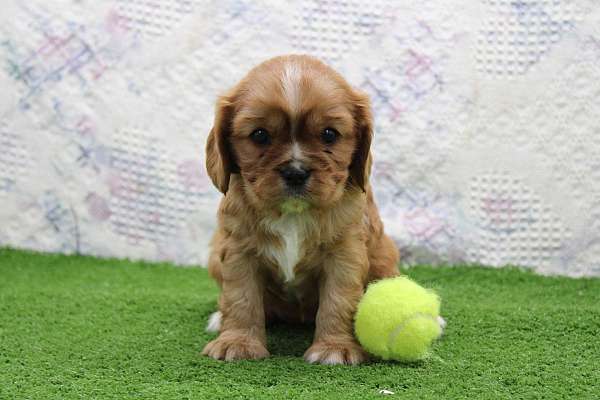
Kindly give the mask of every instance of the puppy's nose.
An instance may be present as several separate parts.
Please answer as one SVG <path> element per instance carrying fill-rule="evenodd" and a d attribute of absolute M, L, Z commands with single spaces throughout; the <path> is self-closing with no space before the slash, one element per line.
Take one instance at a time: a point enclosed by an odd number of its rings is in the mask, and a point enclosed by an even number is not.
<path fill-rule="evenodd" d="M 282 177 L 285 181 L 288 186 L 297 187 L 305 184 L 308 179 L 310 175 L 310 171 L 303 168 L 289 165 L 280 169 L 279 172 Z"/>

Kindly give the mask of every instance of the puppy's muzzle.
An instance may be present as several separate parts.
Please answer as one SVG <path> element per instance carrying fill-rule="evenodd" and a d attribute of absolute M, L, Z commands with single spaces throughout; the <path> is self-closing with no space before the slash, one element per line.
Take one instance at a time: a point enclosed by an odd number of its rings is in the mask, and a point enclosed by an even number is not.
<path fill-rule="evenodd" d="M 304 168 L 291 165 L 288 165 L 279 169 L 280 175 L 285 182 L 287 187 L 291 189 L 300 189 L 304 187 L 310 176 L 310 171 Z"/>

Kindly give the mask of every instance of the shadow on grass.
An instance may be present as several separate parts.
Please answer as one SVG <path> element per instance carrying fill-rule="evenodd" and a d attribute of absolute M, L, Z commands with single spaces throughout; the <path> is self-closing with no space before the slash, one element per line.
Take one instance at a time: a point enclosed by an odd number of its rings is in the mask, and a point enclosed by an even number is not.
<path fill-rule="evenodd" d="M 312 342 L 315 328 L 313 324 L 302 325 L 296 324 L 289 324 L 278 322 L 270 325 L 267 329 L 267 345 L 269 350 L 272 355 L 290 357 L 302 357 L 304 353 L 308 348 Z"/>

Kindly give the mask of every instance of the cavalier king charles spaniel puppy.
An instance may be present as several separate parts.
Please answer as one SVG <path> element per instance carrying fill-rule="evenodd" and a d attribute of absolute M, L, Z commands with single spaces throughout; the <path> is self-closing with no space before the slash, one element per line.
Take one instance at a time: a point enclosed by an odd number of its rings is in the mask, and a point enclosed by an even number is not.
<path fill-rule="evenodd" d="M 204 347 L 203 354 L 223 360 L 258 359 L 268 356 L 265 324 L 275 320 L 315 324 L 314 340 L 303 356 L 310 363 L 335 364 L 358 364 L 366 359 L 366 354 L 353 336 L 353 320 L 357 304 L 369 282 L 398 274 L 399 253 L 394 243 L 384 232 L 369 182 L 373 125 L 369 99 L 365 94 L 353 88 L 335 71 L 315 58 L 302 55 L 290 55 L 273 58 L 255 67 L 232 89 L 217 100 L 215 121 L 206 144 L 206 166 L 211 180 L 223 194 L 218 213 L 218 226 L 213 238 L 208 265 L 209 272 L 221 288 L 218 311 L 211 316 L 207 330 L 220 332 L 218 336 Z"/>

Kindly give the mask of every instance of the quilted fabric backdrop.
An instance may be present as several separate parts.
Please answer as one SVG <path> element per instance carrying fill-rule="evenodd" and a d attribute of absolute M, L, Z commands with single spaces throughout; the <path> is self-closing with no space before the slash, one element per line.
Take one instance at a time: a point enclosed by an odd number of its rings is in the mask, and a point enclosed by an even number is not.
<path fill-rule="evenodd" d="M 371 95 L 376 117 L 375 162 L 372 181 L 386 227 L 403 252 L 405 264 L 469 262 L 498 266 L 509 264 L 528 266 L 539 272 L 572 275 L 600 275 L 600 4 L 593 0 L 436 0 L 384 1 L 332 0 L 294 2 L 235 0 L 89 0 L 4 1 L 0 20 L 0 244 L 47 251 L 174 261 L 183 264 L 204 264 L 219 195 L 205 174 L 203 146 L 212 121 L 214 100 L 256 63 L 281 53 L 310 53 L 323 59 Z"/>

